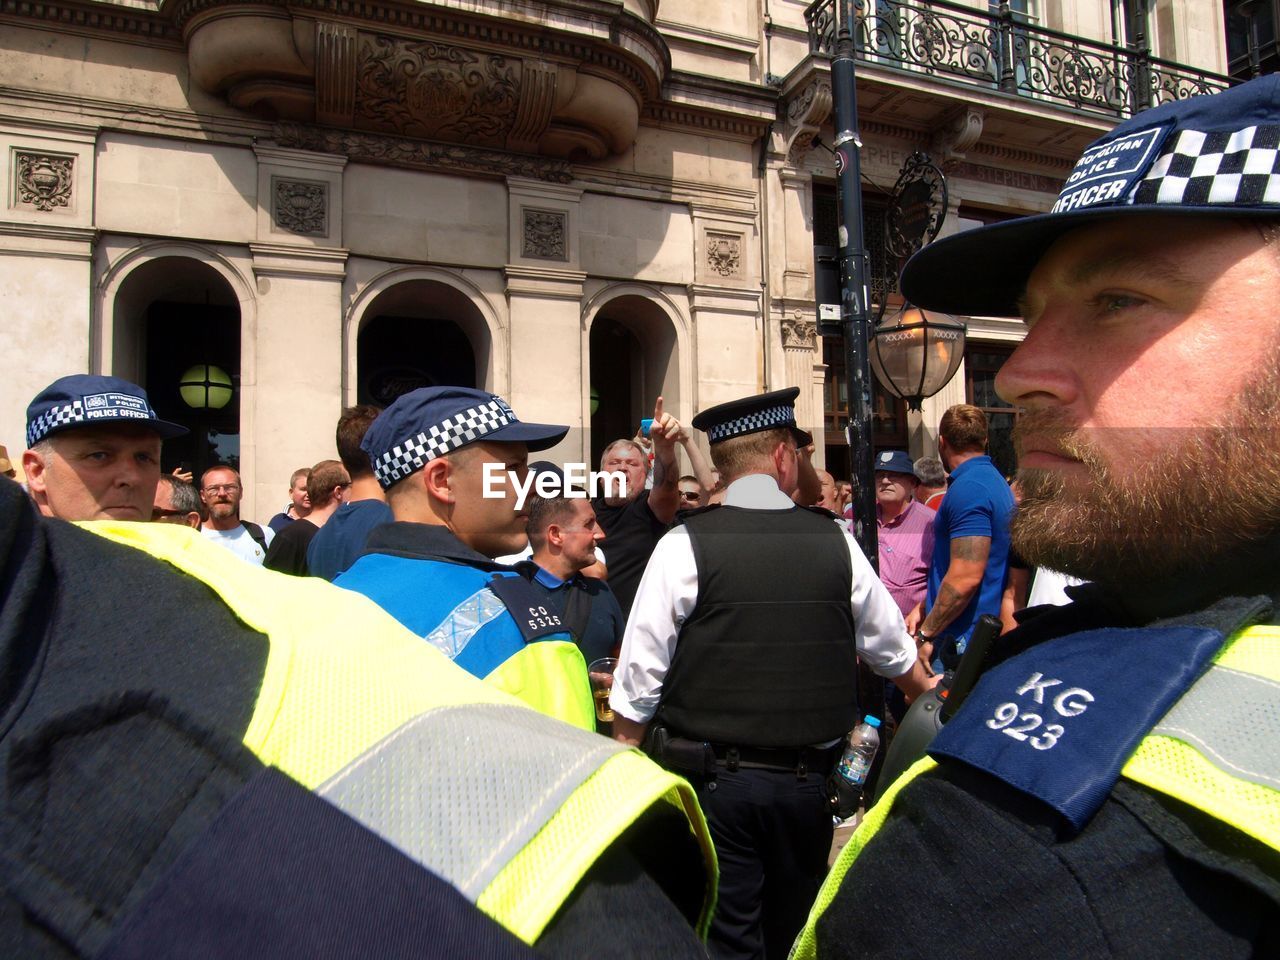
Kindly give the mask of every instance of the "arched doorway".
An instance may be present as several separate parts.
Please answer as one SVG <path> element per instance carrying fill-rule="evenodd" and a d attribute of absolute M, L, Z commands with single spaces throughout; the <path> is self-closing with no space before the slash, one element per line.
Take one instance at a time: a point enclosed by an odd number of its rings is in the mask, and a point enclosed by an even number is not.
<path fill-rule="evenodd" d="M 385 406 L 402 394 L 422 386 L 483 386 L 489 351 L 488 331 L 480 312 L 464 293 L 442 282 L 420 279 L 398 283 L 378 295 L 364 312 L 357 337 L 356 401 Z"/>
<path fill-rule="evenodd" d="M 657 397 L 662 395 L 668 411 L 676 411 L 680 400 L 676 332 L 669 317 L 656 303 L 639 295 L 625 294 L 609 300 L 600 308 L 591 324 L 589 336 L 590 378 L 594 409 L 591 413 L 591 459 L 596 463 L 609 442 L 636 434 L 641 419 L 651 417 Z"/>
<path fill-rule="evenodd" d="M 240 434 L 241 312 L 232 286 L 212 266 L 184 256 L 162 256 L 138 266 L 123 280 L 113 302 L 113 373 L 137 381 L 147 389 L 151 402 L 163 419 L 181 423 L 192 432 L 164 443 L 162 467 L 166 473 L 180 466 L 196 476 L 213 463 L 226 462 L 240 469 Z"/>

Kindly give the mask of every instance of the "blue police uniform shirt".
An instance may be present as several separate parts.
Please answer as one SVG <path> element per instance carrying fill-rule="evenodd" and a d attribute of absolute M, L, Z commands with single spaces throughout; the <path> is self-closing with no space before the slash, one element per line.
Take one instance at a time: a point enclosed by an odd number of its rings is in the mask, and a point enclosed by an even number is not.
<path fill-rule="evenodd" d="M 494 577 L 515 579 L 528 592 L 529 586 L 516 570 L 502 565 L 466 546 L 444 527 L 398 521 L 382 527 L 370 537 L 365 553 L 346 571 L 334 579 L 334 585 L 366 595 L 413 632 L 430 643 L 468 672 L 483 679 L 534 640 L 572 640 L 554 614 L 543 611 L 535 620 L 524 619 L 521 626 L 491 583 Z"/>
<path fill-rule="evenodd" d="M 979 617 L 983 614 L 999 615 L 1003 591 L 1006 584 L 1010 536 L 1010 523 L 1016 506 L 1008 485 L 989 457 L 982 455 L 967 460 L 951 473 L 947 491 L 934 521 L 935 547 L 929 568 L 926 612 L 932 608 L 950 563 L 950 541 L 955 538 L 974 536 L 989 537 L 992 543 L 983 579 L 978 591 L 958 617 L 941 632 L 942 636 L 956 638 L 958 650 L 962 651 Z"/>
<path fill-rule="evenodd" d="M 531 561 L 527 562 L 535 569 L 530 581 L 537 590 L 551 601 L 567 626 L 571 623 L 566 617 L 570 591 L 581 591 L 589 601 L 588 618 L 582 633 L 575 641 L 588 664 L 596 659 L 613 656 L 625 627 L 625 619 L 615 596 L 606 582 L 577 574 L 572 581 L 564 581 Z"/>
<path fill-rule="evenodd" d="M 395 520 L 388 504 L 378 500 L 360 500 L 342 504 L 311 541 L 307 553 L 307 564 L 310 574 L 330 581 L 346 570 L 364 553 L 366 542 L 371 531 L 376 527 Z"/>

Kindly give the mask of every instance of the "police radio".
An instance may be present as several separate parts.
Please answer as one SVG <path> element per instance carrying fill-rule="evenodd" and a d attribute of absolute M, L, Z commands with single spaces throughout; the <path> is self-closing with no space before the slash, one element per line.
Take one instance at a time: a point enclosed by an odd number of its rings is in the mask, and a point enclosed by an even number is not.
<path fill-rule="evenodd" d="M 916 699 L 898 726 L 879 775 L 875 800 L 879 800 L 892 783 L 924 754 L 938 731 L 955 714 L 982 674 L 987 657 L 1002 628 L 1001 620 L 991 615 L 982 615 L 976 625 L 955 672 L 947 671 L 940 682 L 930 691 Z"/>

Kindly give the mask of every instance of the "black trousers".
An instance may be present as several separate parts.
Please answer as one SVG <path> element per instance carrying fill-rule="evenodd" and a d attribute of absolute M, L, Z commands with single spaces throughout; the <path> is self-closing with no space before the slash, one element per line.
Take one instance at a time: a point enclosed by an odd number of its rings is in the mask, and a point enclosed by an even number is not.
<path fill-rule="evenodd" d="M 718 960 L 759 959 L 784 960 L 804 923 L 826 873 L 833 832 L 832 816 L 827 798 L 824 774 L 812 773 L 799 780 L 794 771 L 743 769 L 733 772 L 721 769 L 714 781 L 694 781 L 719 859 L 720 878 L 718 899 L 709 937 L 710 954 Z"/>

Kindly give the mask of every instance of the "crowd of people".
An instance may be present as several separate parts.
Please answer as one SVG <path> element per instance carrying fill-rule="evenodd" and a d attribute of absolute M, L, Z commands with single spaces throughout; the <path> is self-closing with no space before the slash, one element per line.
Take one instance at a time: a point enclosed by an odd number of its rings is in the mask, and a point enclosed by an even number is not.
<path fill-rule="evenodd" d="M 1018 408 L 1019 475 L 1012 486 L 989 458 L 983 411 L 956 404 L 939 421 L 937 459 L 887 449 L 874 453 L 878 572 L 850 531 L 850 491 L 811 463 L 814 440 L 795 423 L 796 387 L 703 408 L 687 427 L 658 402 L 639 434 L 607 444 L 599 465 L 625 482 L 601 492 L 576 487 L 571 470 L 529 455 L 557 447 L 568 427 L 522 421 L 503 397 L 467 387 L 431 387 L 341 412 L 331 456 L 289 477 L 287 505 L 264 526 L 241 517 L 242 479 L 228 463 L 191 478 L 160 474 L 162 443 L 185 429 L 158 416 L 141 386 L 116 377 L 73 374 L 51 383 L 29 404 L 21 485 L 0 480 L 0 850 L 0 942 L 13 957 L 294 956 L 845 958 L 902 956 L 1261 957 L 1280 954 L 1280 764 L 1276 459 L 1280 273 L 1280 78 L 1139 113 L 1088 148 L 1051 213 L 962 233 L 927 246 L 904 269 L 903 291 L 922 307 L 1025 319 L 1029 332 L 997 377 L 999 392 Z M 859 713 L 859 662 L 896 688 L 903 709 L 957 668 L 984 613 L 1006 625 L 975 688 L 905 773 L 881 793 L 831 867 L 833 774 Z M 1061 605 L 1026 606 L 1028 592 L 1068 577 Z M 594 664 L 617 661 L 604 675 L 607 715 L 593 697 Z M 894 899 L 903 891 L 926 897 L 918 917 Z"/>

